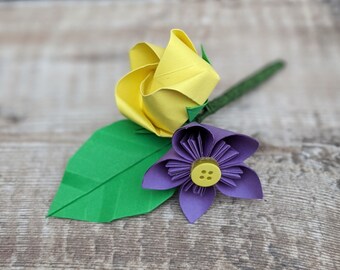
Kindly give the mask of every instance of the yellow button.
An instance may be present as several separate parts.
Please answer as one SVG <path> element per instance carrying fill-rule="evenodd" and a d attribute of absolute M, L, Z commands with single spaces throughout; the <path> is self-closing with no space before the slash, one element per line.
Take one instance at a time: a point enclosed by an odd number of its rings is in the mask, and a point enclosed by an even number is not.
<path fill-rule="evenodd" d="M 221 171 L 217 163 L 214 159 L 208 158 L 202 158 L 194 163 L 191 170 L 191 178 L 194 183 L 199 186 L 203 187 L 207 187 L 211 186 L 215 184 L 220 180 L 221 176 Z"/>

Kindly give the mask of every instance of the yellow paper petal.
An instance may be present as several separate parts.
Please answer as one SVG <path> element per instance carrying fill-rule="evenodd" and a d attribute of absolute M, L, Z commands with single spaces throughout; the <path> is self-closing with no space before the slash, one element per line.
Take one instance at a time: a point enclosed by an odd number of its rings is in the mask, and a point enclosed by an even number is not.
<path fill-rule="evenodd" d="M 198 56 L 193 44 L 187 36 L 182 30 L 172 30 L 169 43 L 165 50 L 163 55 L 160 60 L 159 64 L 155 73 L 150 92 L 154 92 L 162 88 L 179 89 L 181 93 L 201 104 L 207 99 L 213 89 L 216 85 L 220 78 L 210 64 Z M 185 87 L 181 87 L 182 84 Z"/>
<path fill-rule="evenodd" d="M 153 123 L 161 130 L 167 133 L 172 134 L 189 119 L 187 114 L 186 107 L 191 107 L 199 105 L 189 98 L 174 90 L 168 89 L 163 89 L 151 95 L 143 96 L 143 100 L 144 112 Z"/>
<path fill-rule="evenodd" d="M 151 64 L 158 63 L 163 54 L 164 50 L 164 49 L 156 45 L 154 45 L 150 43 L 144 43 L 146 42 L 142 43 L 139 43 L 132 48 L 129 53 L 130 62 L 131 70 L 134 70 L 146 65 Z"/>
<path fill-rule="evenodd" d="M 150 73 L 154 72 L 157 64 L 151 64 L 153 65 L 148 65 L 134 71 L 132 71 L 126 75 L 117 83 L 115 95 L 116 99 L 116 103 L 119 110 L 128 118 L 136 123 L 153 132 L 155 131 L 154 125 L 148 120 L 143 111 L 142 106 L 142 97 L 140 93 L 140 86 Z"/>
<path fill-rule="evenodd" d="M 208 71 L 203 71 L 195 75 L 186 80 L 185 80 L 174 85 L 170 85 L 168 88 L 179 92 L 198 103 L 195 105 L 202 105 L 208 98 L 213 90 L 220 79 L 217 73 Z"/>

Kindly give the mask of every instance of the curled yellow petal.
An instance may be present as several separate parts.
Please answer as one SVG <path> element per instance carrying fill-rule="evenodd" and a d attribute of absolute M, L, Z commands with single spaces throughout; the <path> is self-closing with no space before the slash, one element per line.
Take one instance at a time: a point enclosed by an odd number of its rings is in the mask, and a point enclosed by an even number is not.
<path fill-rule="evenodd" d="M 156 130 L 154 126 L 151 122 L 146 116 L 143 110 L 142 100 L 142 96 L 140 93 L 140 86 L 144 80 L 148 77 L 149 74 L 155 70 L 157 64 L 150 64 L 152 65 L 147 65 L 139 69 L 132 71 L 126 75 L 117 83 L 116 90 L 116 102 L 119 109 L 126 117 L 138 124 L 151 131 L 156 133 Z"/>
<path fill-rule="evenodd" d="M 160 59 L 164 52 L 164 49 L 156 45 L 154 45 L 150 43 L 144 43 L 139 43 L 134 46 L 130 51 L 129 53 L 131 70 L 135 70 L 136 69 L 144 66 L 150 64 L 159 63 Z"/>

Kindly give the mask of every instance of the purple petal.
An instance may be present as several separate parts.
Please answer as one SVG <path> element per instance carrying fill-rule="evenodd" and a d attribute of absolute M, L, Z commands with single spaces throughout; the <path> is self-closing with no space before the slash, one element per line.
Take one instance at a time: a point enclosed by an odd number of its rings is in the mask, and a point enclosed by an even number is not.
<path fill-rule="evenodd" d="M 159 162 L 167 160 L 171 160 L 182 163 L 182 162 L 186 162 L 190 164 L 191 164 L 190 162 L 186 161 L 180 156 L 175 152 L 173 148 L 172 148 L 162 157 L 161 158 L 161 159 L 156 162 Z"/>
<path fill-rule="evenodd" d="M 229 185 L 235 187 L 237 186 L 234 180 L 228 178 L 223 176 L 223 174 L 220 180 L 220 182 L 222 182 L 224 184 Z"/>
<path fill-rule="evenodd" d="M 241 179 L 235 180 L 234 181 L 236 184 L 236 188 L 225 184 L 221 181 L 216 184 L 217 189 L 222 193 L 227 196 L 238 198 L 251 199 L 263 199 L 263 194 L 261 184 L 259 179 L 257 175 L 253 170 L 248 167 L 244 165 L 239 165 L 239 166 L 243 172 L 241 175 Z"/>
<path fill-rule="evenodd" d="M 203 124 L 202 126 L 204 127 L 212 133 L 214 137 L 215 141 L 214 145 L 218 144 L 220 140 L 222 140 L 232 147 L 235 150 L 239 153 L 238 157 L 234 160 L 231 162 L 242 162 L 253 154 L 257 149 L 259 145 L 259 144 L 255 139 L 245 135 L 236 133 L 226 130 L 214 127 L 209 125 Z"/>
<path fill-rule="evenodd" d="M 223 141 L 219 141 L 214 147 L 210 155 L 212 157 L 216 160 L 219 160 L 226 155 L 226 154 L 231 147 L 231 146 L 227 144 Z"/>
<path fill-rule="evenodd" d="M 185 150 L 185 158 L 189 160 L 194 160 L 198 158 L 200 157 L 195 153 L 195 148 L 192 148 L 192 146 L 189 142 L 194 140 L 192 134 L 186 134 L 180 141 L 179 143 L 183 150 Z"/>
<path fill-rule="evenodd" d="M 224 138 L 235 134 L 234 132 L 227 130 L 219 128 L 209 125 L 205 124 L 201 124 L 201 125 L 212 133 L 214 137 L 215 141 L 216 142 L 217 142 Z"/>
<path fill-rule="evenodd" d="M 236 166 L 228 166 L 230 167 L 222 168 L 221 167 L 222 175 L 224 174 L 222 173 L 228 173 L 239 174 L 243 174 L 243 171 L 241 170 L 242 169 Z"/>
<path fill-rule="evenodd" d="M 230 148 L 226 154 L 215 160 L 219 161 L 218 162 L 221 169 L 229 167 L 233 164 L 238 163 L 242 163 L 242 160 L 241 162 L 237 162 L 238 160 L 239 152 L 238 152 L 232 148 Z"/>
<path fill-rule="evenodd" d="M 174 179 L 168 174 L 168 169 L 165 165 L 167 164 L 168 160 L 164 160 L 159 162 L 158 162 L 151 167 L 146 173 L 143 180 L 142 187 L 146 189 L 163 190 L 165 190 L 173 188 L 178 186 L 182 184 L 190 178 L 180 178 L 176 180 L 172 180 Z"/>
<path fill-rule="evenodd" d="M 214 135 L 207 129 L 203 125 L 196 123 L 191 123 L 177 130 L 174 134 L 172 140 L 172 144 L 173 148 L 177 154 L 184 158 L 184 159 L 192 161 L 198 158 L 198 154 L 201 156 L 209 156 L 213 145 L 214 139 Z"/>
<path fill-rule="evenodd" d="M 259 144 L 257 140 L 248 136 L 240 134 L 236 134 L 230 136 L 223 139 L 223 141 L 230 145 L 232 148 L 239 152 L 239 154 L 236 158 L 231 161 L 233 162 L 242 162 L 253 154 L 255 153 L 255 152 L 258 148 Z"/>
<path fill-rule="evenodd" d="M 197 194 L 194 194 L 191 189 L 185 191 L 184 186 L 186 185 L 183 185 L 180 191 L 180 197 L 179 195 L 180 205 L 182 210 L 184 214 L 189 221 L 190 223 L 194 223 L 197 219 L 205 213 L 213 202 L 216 194 L 216 191 L 214 187 L 212 187 L 206 188 L 205 192 L 201 195 Z"/>

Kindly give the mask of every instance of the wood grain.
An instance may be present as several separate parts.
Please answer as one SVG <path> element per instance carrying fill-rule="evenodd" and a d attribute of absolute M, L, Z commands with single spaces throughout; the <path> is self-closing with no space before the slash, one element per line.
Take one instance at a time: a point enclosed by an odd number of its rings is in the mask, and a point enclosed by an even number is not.
<path fill-rule="evenodd" d="M 340 6 L 338 1 L 291 1 L 287 0 L 235 1 L 120 1 L 53 2 L 0 2 L 0 268 L 156 269 L 340 269 L 340 88 Z M 113 89 L 118 79 L 128 71 L 128 49 L 138 41 L 144 40 L 163 45 L 167 42 L 170 28 L 183 28 L 196 44 L 204 43 L 208 55 L 222 79 L 214 94 L 216 95 L 254 70 L 272 60 L 279 58 L 287 60 L 287 68 L 264 86 L 208 118 L 204 122 L 254 136 L 261 142 L 261 149 L 247 162 L 260 173 L 265 195 L 264 201 L 244 201 L 218 196 L 212 208 L 194 225 L 189 224 L 181 213 L 176 196 L 149 215 L 120 220 L 105 225 L 58 219 L 45 219 L 45 215 L 57 189 L 67 160 L 95 129 L 122 118 L 114 104 Z"/>

